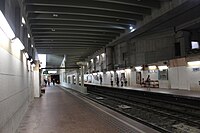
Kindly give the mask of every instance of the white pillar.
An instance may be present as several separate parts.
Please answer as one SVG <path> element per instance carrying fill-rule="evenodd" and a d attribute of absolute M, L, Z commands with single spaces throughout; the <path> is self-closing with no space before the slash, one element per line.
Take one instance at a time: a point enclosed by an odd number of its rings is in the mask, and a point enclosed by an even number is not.
<path fill-rule="evenodd" d="M 40 78 L 39 73 L 40 75 L 39 70 L 39 61 L 37 61 L 35 66 L 33 70 L 34 78 L 33 82 L 35 83 L 33 83 L 34 87 L 34 97 L 40 97 L 41 92 L 40 87 L 40 83 L 39 79 L 40 81 L 39 76 Z"/>

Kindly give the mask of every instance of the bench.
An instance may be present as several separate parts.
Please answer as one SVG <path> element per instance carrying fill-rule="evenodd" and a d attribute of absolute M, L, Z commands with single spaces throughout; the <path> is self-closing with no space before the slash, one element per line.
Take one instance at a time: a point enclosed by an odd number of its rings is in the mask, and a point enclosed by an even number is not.
<path fill-rule="evenodd" d="M 146 87 L 155 88 L 159 88 L 159 81 L 157 80 L 152 80 L 149 82 L 145 82 L 141 83 L 141 87 Z"/>

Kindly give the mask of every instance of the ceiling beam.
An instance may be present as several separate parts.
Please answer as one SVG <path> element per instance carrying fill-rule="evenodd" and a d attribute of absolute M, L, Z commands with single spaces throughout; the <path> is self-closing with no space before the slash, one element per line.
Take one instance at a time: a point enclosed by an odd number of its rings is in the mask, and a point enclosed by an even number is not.
<path fill-rule="evenodd" d="M 56 14 L 48 13 L 50 14 L 46 13 L 45 14 L 37 13 L 29 13 L 28 16 L 28 20 L 33 20 L 31 19 L 36 20 L 34 19 L 39 20 L 43 19 L 54 20 L 73 20 L 80 21 L 97 22 L 108 23 L 117 24 L 132 25 L 136 25 L 136 21 L 128 19 L 119 19 L 106 17 L 94 16 L 81 15 L 63 14 L 57 14 L 56 13 L 57 17 L 53 16 Z"/>
<path fill-rule="evenodd" d="M 79 40 L 75 39 L 77 40 L 58 40 L 52 41 L 54 40 L 50 41 L 49 40 L 43 41 L 35 41 L 36 44 L 47 44 L 58 43 L 62 44 L 63 43 L 80 43 L 85 44 L 83 43 L 88 44 L 94 44 L 92 43 L 99 44 L 104 44 L 108 43 L 104 41 L 99 41 L 87 40 L 89 41 L 85 40 Z"/>
<path fill-rule="evenodd" d="M 32 32 L 33 37 L 34 36 L 35 36 L 39 35 L 37 36 L 44 35 L 50 35 L 54 34 L 59 35 L 89 35 L 87 36 L 92 35 L 97 35 L 108 36 L 115 37 L 120 35 L 119 33 L 115 33 L 101 32 L 92 32 L 84 31 L 86 32 L 82 31 L 61 31 L 57 30 L 59 31 L 56 30 L 55 32 L 50 31 L 46 32 L 39 31 L 35 32 Z"/>
<path fill-rule="evenodd" d="M 53 30 L 51 29 L 60 30 L 64 30 L 64 31 L 68 30 L 81 31 L 79 30 L 84 31 L 91 31 L 106 32 L 121 33 L 122 33 L 126 30 L 122 29 L 117 29 L 109 27 L 95 27 L 79 26 L 75 26 L 59 25 L 33 25 L 31 26 L 30 26 L 32 31 L 37 30 L 37 31 L 40 30 Z"/>
<path fill-rule="evenodd" d="M 113 40 L 111 39 L 99 37 L 74 37 L 76 36 L 68 37 L 70 36 L 63 37 L 65 36 L 61 37 L 62 36 L 54 37 L 49 36 L 47 37 L 34 37 L 34 40 L 51 40 L 62 39 L 66 39 L 73 40 L 71 39 L 76 40 L 76 39 L 91 40 L 95 40 L 93 41 L 103 40 L 107 42 L 109 42 Z"/>
<path fill-rule="evenodd" d="M 39 42 L 35 43 L 35 46 L 40 45 L 67 45 L 68 44 L 79 45 L 77 44 L 82 45 L 101 45 L 99 46 L 103 45 L 101 46 L 107 45 L 102 43 L 88 42 L 59 42 L 45 43 L 37 43 Z"/>
<path fill-rule="evenodd" d="M 37 49 L 53 49 L 51 48 L 56 49 L 77 49 L 75 50 L 88 48 L 93 49 L 102 48 L 102 46 L 49 46 L 51 47 L 47 46 L 36 46 Z"/>
<path fill-rule="evenodd" d="M 109 40 L 102 40 L 94 39 L 90 39 L 80 38 L 82 39 L 78 38 L 56 38 L 52 39 L 47 38 L 43 39 L 34 39 L 35 44 L 36 43 L 41 42 L 48 42 L 46 43 L 51 42 L 58 42 L 56 41 L 63 42 L 69 42 L 67 41 L 72 42 L 70 41 L 75 42 L 77 41 L 82 42 L 99 42 L 106 43 L 111 41 Z"/>
<path fill-rule="evenodd" d="M 95 27 L 108 27 L 118 29 L 124 29 L 124 30 L 129 28 L 129 26 L 128 25 L 116 24 L 99 23 L 95 22 L 88 22 L 80 21 L 64 20 L 59 20 L 61 21 L 57 20 L 30 20 L 29 23 L 31 26 L 34 25 L 60 25 L 75 26 L 80 26 Z"/>
<path fill-rule="evenodd" d="M 90 55 L 99 49 L 91 49 L 87 50 L 86 48 L 82 49 L 49 49 L 43 48 L 45 49 L 37 49 L 38 53 L 41 54 L 53 54 L 51 53 L 58 54 L 63 54 L 72 56 L 75 55 L 75 56 L 78 55 L 85 57 L 89 56 Z"/>
<path fill-rule="evenodd" d="M 103 47 L 106 45 L 100 44 L 77 44 L 69 43 L 67 44 L 36 44 L 35 47 L 72 47 L 70 46 L 79 47 L 91 47 L 89 46 L 93 47 L 91 46 L 99 47 Z"/>
<path fill-rule="evenodd" d="M 26 8 L 26 12 L 29 13 L 45 13 L 63 14 L 70 14 L 81 15 L 96 16 L 106 17 L 110 17 L 118 19 L 126 19 L 139 20 L 143 20 L 143 16 L 138 14 L 128 13 L 126 13 L 114 11 L 99 10 L 93 9 L 87 9 L 79 8 L 79 9 L 71 7 L 56 7 L 58 8 L 51 6 L 53 7 L 47 6 L 31 6 L 27 5 Z"/>
<path fill-rule="evenodd" d="M 159 0 L 95 0 L 98 1 L 102 1 L 112 3 L 117 3 L 127 5 L 134 5 L 143 7 L 154 8 L 160 8 L 161 5 Z"/>
<path fill-rule="evenodd" d="M 36 34 L 35 33 L 34 38 L 38 38 L 39 36 L 39 38 L 48 37 L 52 37 L 52 38 L 56 37 L 60 38 L 65 37 L 70 38 L 68 37 L 75 38 L 94 38 L 92 37 L 98 38 L 113 39 L 115 38 L 115 36 L 111 36 L 101 35 L 93 35 L 79 34 Z"/>
<path fill-rule="evenodd" d="M 25 0 L 25 4 L 28 5 L 45 6 L 52 6 L 60 8 L 61 7 L 67 7 L 81 9 L 91 9 L 107 11 L 114 11 L 124 13 L 143 14 L 151 14 L 151 10 L 150 8 L 142 7 L 134 5 L 127 5 L 116 3 L 112 3 L 108 2 L 98 1 L 84 0 L 84 2 L 77 1 L 73 0 L 61 0 L 57 1 L 53 0 Z"/>

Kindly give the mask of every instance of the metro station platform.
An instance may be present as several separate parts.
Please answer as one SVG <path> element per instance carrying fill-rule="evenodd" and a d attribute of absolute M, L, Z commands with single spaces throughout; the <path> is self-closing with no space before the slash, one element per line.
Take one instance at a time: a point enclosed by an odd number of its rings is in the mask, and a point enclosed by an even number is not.
<path fill-rule="evenodd" d="M 179 89 L 174 89 L 158 88 L 152 88 L 136 87 L 127 87 L 123 86 L 123 87 L 118 86 L 120 87 L 108 85 L 103 85 L 91 83 L 85 83 L 85 85 L 90 85 L 104 87 L 113 88 L 120 89 L 135 90 L 142 91 L 147 92 L 145 91 L 156 93 L 166 94 L 180 96 L 195 98 L 200 98 L 200 91 L 183 90 Z"/>
<path fill-rule="evenodd" d="M 81 96 L 80 94 L 70 90 L 62 88 L 58 86 L 54 86 L 50 87 L 46 87 L 46 92 L 41 98 L 37 99 L 31 104 L 22 121 L 16 133 L 146 133 L 155 133 L 158 132 L 146 126 L 128 118 L 118 113 L 91 101 Z"/>

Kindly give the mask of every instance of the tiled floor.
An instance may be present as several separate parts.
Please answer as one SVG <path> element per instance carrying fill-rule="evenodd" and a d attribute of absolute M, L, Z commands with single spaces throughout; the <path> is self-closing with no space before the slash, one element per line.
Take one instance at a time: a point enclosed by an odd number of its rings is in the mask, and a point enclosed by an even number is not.
<path fill-rule="evenodd" d="M 70 93 L 63 90 L 56 86 L 54 87 L 50 87 L 46 88 L 46 93 L 39 99 L 35 99 L 33 104 L 30 107 L 23 119 L 16 133 L 135 133 L 140 132 L 144 133 L 145 132 L 137 128 L 133 128 L 133 125 L 124 124 L 124 122 L 119 120 L 117 115 L 115 115 L 116 119 L 106 113 L 94 107 L 88 103 L 83 101 Z M 153 130 L 149 130 L 145 131 L 153 133 Z"/>

